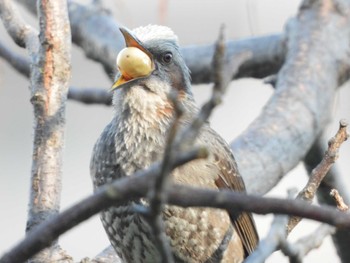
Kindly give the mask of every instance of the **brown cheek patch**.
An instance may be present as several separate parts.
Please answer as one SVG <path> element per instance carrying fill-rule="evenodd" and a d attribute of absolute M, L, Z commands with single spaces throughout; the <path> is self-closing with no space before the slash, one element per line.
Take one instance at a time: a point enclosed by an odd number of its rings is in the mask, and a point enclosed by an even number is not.
<path fill-rule="evenodd" d="M 167 118 L 171 118 L 173 114 L 174 109 L 172 105 L 168 100 L 166 104 L 166 105 L 162 107 L 159 107 L 157 110 L 157 117 L 160 119 Z"/>

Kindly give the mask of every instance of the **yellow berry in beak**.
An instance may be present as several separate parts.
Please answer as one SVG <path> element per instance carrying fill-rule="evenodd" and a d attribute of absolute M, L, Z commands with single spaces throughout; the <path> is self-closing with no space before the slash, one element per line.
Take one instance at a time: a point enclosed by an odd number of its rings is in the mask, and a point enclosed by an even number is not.
<path fill-rule="evenodd" d="M 134 47 L 127 47 L 120 51 L 117 57 L 116 63 L 121 74 L 124 78 L 127 81 L 132 79 L 146 76 L 151 73 L 152 69 L 152 61 L 148 55 L 138 48 Z"/>

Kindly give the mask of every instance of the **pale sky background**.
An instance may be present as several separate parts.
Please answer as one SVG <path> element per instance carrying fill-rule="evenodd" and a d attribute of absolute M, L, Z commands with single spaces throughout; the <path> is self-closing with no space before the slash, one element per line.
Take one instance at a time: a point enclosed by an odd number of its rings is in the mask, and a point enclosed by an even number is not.
<path fill-rule="evenodd" d="M 299 0 L 238 0 L 234 1 L 224 0 L 168 0 L 165 15 L 160 15 L 159 0 L 146 1 L 126 0 L 107 0 L 102 2 L 109 6 L 117 21 L 130 28 L 151 23 L 156 24 L 162 23 L 172 28 L 178 36 L 182 45 L 207 43 L 215 41 L 220 25 L 225 22 L 228 40 L 282 32 L 286 20 L 297 13 Z M 33 115 L 29 99 L 28 80 L 15 72 L 0 58 L 0 212 L 0 255 L 21 239 L 24 234 L 28 198 L 31 163 Z M 67 208 L 93 192 L 89 174 L 89 162 L 92 148 L 97 138 L 112 116 L 112 108 L 103 106 L 87 106 L 70 100 L 67 105 L 67 121 L 63 176 L 62 209 Z M 212 125 L 229 143 L 242 132 L 257 115 L 273 92 L 270 86 L 261 84 L 259 80 L 245 79 L 233 82 L 229 89 L 223 105 L 217 110 L 211 120 Z M 98 217 L 96 216 L 61 237 L 60 243 L 77 261 L 84 257 L 93 257 L 109 244 Z M 100 65 L 88 60 L 79 48 L 73 46 L 71 85 L 81 87 L 100 87 L 108 90 L 111 84 Z M 339 118 L 349 118 L 349 104 L 344 98 L 349 98 L 349 87 L 340 90 L 334 109 L 334 121 L 326 133 L 328 137 L 333 136 L 338 127 Z M 287 188 L 296 187 L 300 190 L 307 180 L 303 167 L 300 166 L 291 173 L 282 182 L 270 195 L 285 197 Z M 305 262 L 334 262 L 335 251 L 329 237 L 320 248 L 310 253 Z M 346 184 L 350 186 L 350 180 L 346 177 L 349 172 L 348 160 L 350 155 L 350 145 L 346 142 L 341 151 L 338 163 Z M 316 225 L 303 221 L 292 234 L 290 238 L 294 240 L 310 232 Z M 261 237 L 266 236 L 272 216 L 257 216 L 257 225 Z M 210 85 L 194 86 L 194 91 L 198 104 L 202 103 L 210 93 Z M 0 38 L 17 51 L 22 51 L 14 45 L 5 32 L 1 23 L 0 28 Z M 288 262 L 279 252 L 268 258 L 267 263 Z M 20 9 L 25 19 L 35 25 L 33 18 Z"/>

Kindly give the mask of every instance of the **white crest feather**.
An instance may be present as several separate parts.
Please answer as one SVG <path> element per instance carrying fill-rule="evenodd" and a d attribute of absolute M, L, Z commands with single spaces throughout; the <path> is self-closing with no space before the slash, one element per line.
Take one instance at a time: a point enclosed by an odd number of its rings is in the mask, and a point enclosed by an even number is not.
<path fill-rule="evenodd" d="M 136 36 L 141 42 L 146 42 L 150 40 L 157 39 L 164 39 L 171 40 L 177 43 L 178 43 L 178 38 L 175 34 L 169 27 L 157 25 L 149 25 L 145 26 L 139 27 L 133 30 L 133 32 Z"/>

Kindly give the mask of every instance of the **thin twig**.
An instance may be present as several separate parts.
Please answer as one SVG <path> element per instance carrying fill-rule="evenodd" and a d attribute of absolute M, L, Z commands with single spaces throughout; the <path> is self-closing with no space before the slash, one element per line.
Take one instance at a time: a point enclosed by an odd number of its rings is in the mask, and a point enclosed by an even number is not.
<path fill-rule="evenodd" d="M 313 170 L 307 183 L 303 190 L 298 193 L 297 199 L 299 199 L 311 203 L 315 195 L 317 190 L 327 173 L 335 162 L 338 157 L 339 149 L 342 143 L 348 139 L 349 135 L 346 130 L 348 123 L 344 120 L 340 120 L 339 128 L 336 134 L 333 138 L 329 140 L 328 146 L 328 150 L 326 151 L 324 156 L 320 164 Z M 295 217 L 291 217 L 287 226 L 288 233 L 290 233 L 295 226 L 301 221 L 301 218 L 293 216 Z"/>
<path fill-rule="evenodd" d="M 149 222 L 153 230 L 156 242 L 161 254 L 161 262 L 172 263 L 174 262 L 174 260 L 168 240 L 165 234 L 164 223 L 162 219 L 162 212 L 164 208 L 165 203 L 168 197 L 168 189 L 170 181 L 170 175 L 172 164 L 177 153 L 176 152 L 178 149 L 175 144 L 175 139 L 177 135 L 179 128 L 179 122 L 182 115 L 183 111 L 180 105 L 177 101 L 178 94 L 174 94 L 172 93 L 169 98 L 172 102 L 175 113 L 175 118 L 170 128 L 167 140 L 161 167 L 161 170 L 155 181 L 154 186 L 150 192 Z"/>
<path fill-rule="evenodd" d="M 348 211 L 349 208 L 347 204 L 346 205 L 342 197 L 336 189 L 332 189 L 330 193 L 330 195 L 334 200 L 336 202 L 337 208 L 341 211 L 346 212 L 344 211 Z"/>
<path fill-rule="evenodd" d="M 1 57 L 6 61 L 15 69 L 24 76 L 29 77 L 30 73 L 30 68 L 29 63 L 30 65 L 29 59 L 25 57 L 15 53 L 13 51 L 6 47 L 4 43 L 0 41 L 0 57 Z"/>
<path fill-rule="evenodd" d="M 17 9 L 10 0 L 2 0 L 0 3 L 0 16 L 3 23 L 8 33 L 12 38 L 17 45 L 24 48 L 29 48 L 29 42 L 36 39 L 36 31 L 26 23 L 23 20 Z"/>
<path fill-rule="evenodd" d="M 229 83 L 233 77 L 238 71 L 241 65 L 251 57 L 251 53 L 246 51 L 235 54 L 234 59 L 228 58 L 226 48 L 225 46 L 224 29 L 223 25 L 220 30 L 220 33 L 215 45 L 215 50 L 212 63 L 214 85 L 212 90 L 212 94 L 209 100 L 202 106 L 200 111 L 192 122 L 187 128 L 182 131 L 183 134 L 180 136 L 183 141 L 183 145 L 191 145 L 191 143 L 198 134 L 203 124 L 207 121 L 211 114 L 214 108 L 220 104 L 223 96 Z"/>
<path fill-rule="evenodd" d="M 287 234 L 285 226 L 288 221 L 288 216 L 276 215 L 271 225 L 268 235 L 264 239 L 260 241 L 258 246 L 256 250 L 245 260 L 245 263 L 262 263 L 279 247 L 283 240 L 286 240 Z"/>
<path fill-rule="evenodd" d="M 112 94 L 107 90 L 103 88 L 83 87 L 85 88 L 71 87 L 70 86 L 68 93 L 68 99 L 86 104 L 102 104 L 108 106 L 112 105 Z"/>
<path fill-rule="evenodd" d="M 314 232 L 298 240 L 293 244 L 285 242 L 281 248 L 283 253 L 290 257 L 290 263 L 301 263 L 303 258 L 311 251 L 316 248 L 319 248 L 322 244 L 325 237 L 332 235 L 336 232 L 336 228 L 327 224 L 321 224 Z M 337 205 L 337 210 L 344 212 L 348 210 L 349 208 L 344 202 L 338 191 L 336 189 L 332 189 L 330 193 Z"/>

